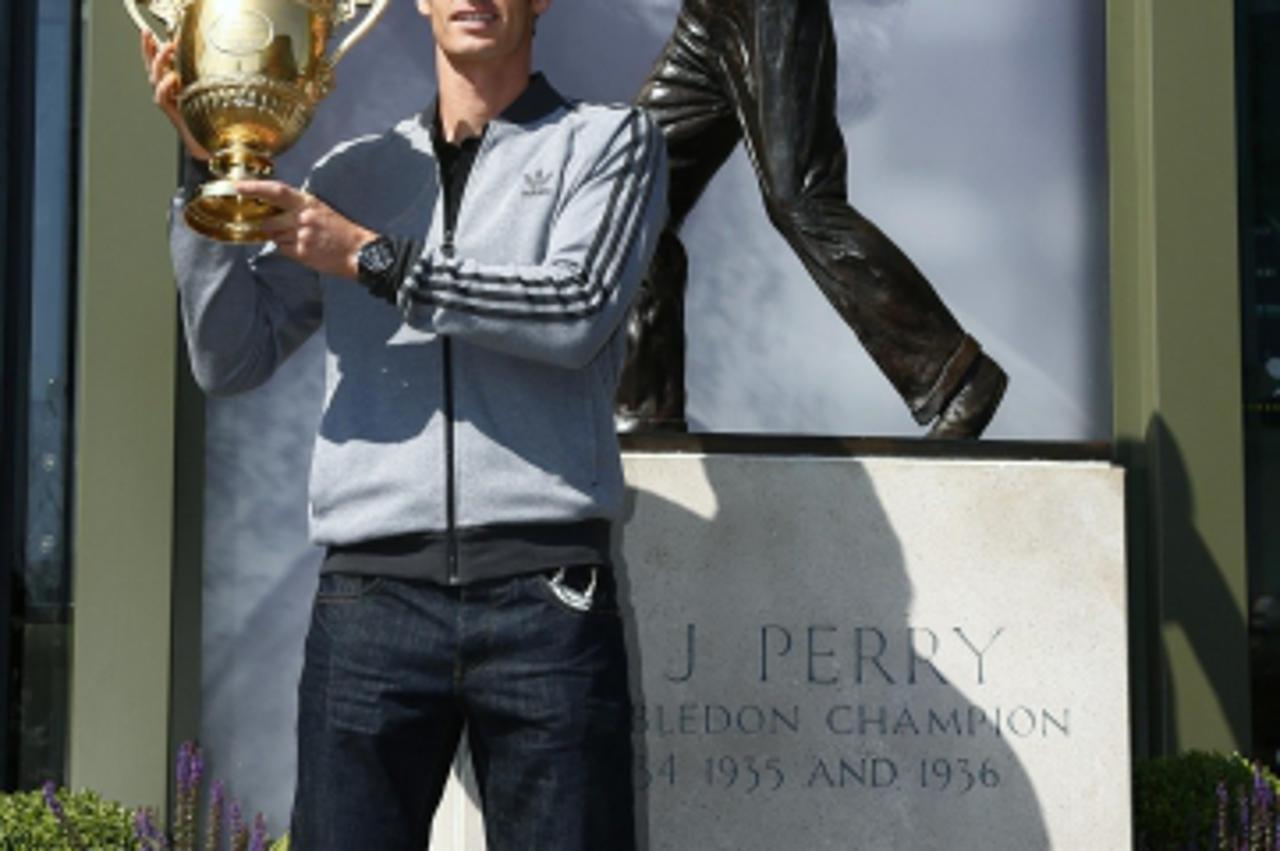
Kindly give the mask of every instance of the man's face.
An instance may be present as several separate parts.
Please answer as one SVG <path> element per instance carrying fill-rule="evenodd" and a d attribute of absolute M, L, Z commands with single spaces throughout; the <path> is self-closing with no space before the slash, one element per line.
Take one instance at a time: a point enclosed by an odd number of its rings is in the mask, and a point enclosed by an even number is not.
<path fill-rule="evenodd" d="M 429 17 L 438 49 L 456 63 L 489 62 L 506 58 L 528 49 L 532 39 L 534 19 L 550 6 L 551 0 L 417 0 L 420 12 Z"/>

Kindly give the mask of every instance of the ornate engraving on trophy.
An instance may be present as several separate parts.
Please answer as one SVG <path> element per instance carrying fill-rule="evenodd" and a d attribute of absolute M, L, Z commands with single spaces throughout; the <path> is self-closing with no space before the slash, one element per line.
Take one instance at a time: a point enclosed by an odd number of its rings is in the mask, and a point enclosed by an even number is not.
<path fill-rule="evenodd" d="M 213 47 L 227 54 L 238 56 L 249 56 L 260 52 L 269 47 L 274 37 L 274 28 L 270 19 L 258 11 L 251 9 L 237 9 L 214 19 L 206 30 L 205 37 Z"/>

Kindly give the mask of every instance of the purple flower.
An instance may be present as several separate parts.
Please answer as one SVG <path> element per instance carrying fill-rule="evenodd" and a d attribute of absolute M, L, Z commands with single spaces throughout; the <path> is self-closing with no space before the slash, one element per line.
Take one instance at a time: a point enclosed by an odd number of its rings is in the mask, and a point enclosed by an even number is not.
<path fill-rule="evenodd" d="M 202 755 L 198 746 L 192 741 L 185 741 L 180 745 L 176 763 L 176 772 L 177 792 L 174 809 L 173 828 L 175 847 L 184 851 L 194 851 L 197 839 L 197 811 L 200 786 L 204 768 Z"/>
<path fill-rule="evenodd" d="M 57 790 L 56 786 L 52 780 L 47 780 L 42 787 L 43 798 L 46 805 L 59 823 L 61 825 L 65 827 L 67 823 L 65 811 L 61 802 L 57 796 Z"/>
<path fill-rule="evenodd" d="M 203 777 L 204 767 L 202 752 L 198 746 L 191 742 L 190 776 L 189 774 L 190 784 L 191 788 L 198 788 Z"/>
<path fill-rule="evenodd" d="M 1249 800 L 1243 788 L 1238 789 L 1238 807 L 1239 829 L 1238 836 L 1241 843 L 1243 843 L 1243 851 L 1248 851 L 1247 845 L 1250 832 L 1250 815 Z"/>
<path fill-rule="evenodd" d="M 255 817 L 249 851 L 267 851 L 266 844 L 267 835 L 266 832 L 266 821 L 264 816 L 259 812 Z"/>
<path fill-rule="evenodd" d="M 1254 768 L 1253 808 L 1252 818 L 1254 835 L 1250 837 L 1251 844 L 1264 849 L 1269 842 L 1270 838 L 1272 806 L 1274 802 L 1274 792 L 1262 772 L 1261 766 L 1255 763 Z"/>
<path fill-rule="evenodd" d="M 230 839 L 230 846 L 233 851 L 247 851 L 247 847 L 249 838 L 247 829 L 244 823 L 242 810 L 238 802 L 233 800 L 230 805 L 230 820 L 231 824 Z"/>
<path fill-rule="evenodd" d="M 138 841 L 139 849 L 146 849 L 163 848 L 165 844 L 163 838 L 155 824 L 153 814 L 150 808 L 141 808 L 134 813 L 134 837 Z"/>
<path fill-rule="evenodd" d="M 218 851 L 221 846 L 221 839 L 222 821 L 225 804 L 225 789 L 223 783 L 219 780 L 215 780 L 211 786 L 211 790 L 205 846 L 207 851 Z"/>
<path fill-rule="evenodd" d="M 189 741 L 183 741 L 180 746 L 176 762 L 176 777 L 177 791 L 180 796 L 185 794 L 191 788 L 193 744 Z"/>
<path fill-rule="evenodd" d="M 67 816 L 62 803 L 57 796 L 57 788 L 53 781 L 49 780 L 42 785 L 42 794 L 45 803 L 58 823 L 60 829 L 71 846 L 77 848 L 82 847 L 73 825 Z"/>

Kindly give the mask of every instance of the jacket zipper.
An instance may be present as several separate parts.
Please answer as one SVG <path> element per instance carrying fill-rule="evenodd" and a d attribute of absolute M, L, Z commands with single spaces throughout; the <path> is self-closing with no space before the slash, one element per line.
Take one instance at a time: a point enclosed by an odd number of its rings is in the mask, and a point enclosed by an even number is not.
<path fill-rule="evenodd" d="M 450 336 L 442 335 L 443 410 L 445 422 L 444 435 L 445 497 L 446 519 L 446 584 L 455 586 L 459 581 L 459 559 L 456 529 L 455 436 L 455 404 L 453 388 L 452 348 Z M 452 259 L 455 254 L 455 240 L 456 212 L 452 222 L 449 215 L 450 197 L 449 185 L 437 159 L 437 172 L 443 200 L 444 228 L 441 251 L 445 258 Z"/>
<path fill-rule="evenodd" d="M 447 558 L 447 581 L 451 586 L 459 582 L 458 544 L 456 530 L 455 434 L 455 419 L 451 338 L 446 334 L 443 338 L 442 363 L 444 378 L 445 457 L 446 538 Z M 450 227 L 445 230 L 442 252 L 447 259 L 454 256 L 454 232 Z"/>
<path fill-rule="evenodd" d="M 446 334 L 443 338 L 442 361 L 444 376 L 445 452 L 446 545 L 447 553 L 446 580 L 449 585 L 459 584 L 459 545 L 457 531 L 455 456 L 455 402 L 454 395 L 451 339 Z M 492 137 L 492 133 L 485 133 L 473 159 L 463 188 L 462 197 L 458 198 L 453 220 L 449 221 L 447 189 L 443 173 L 437 165 L 442 193 L 445 197 L 445 224 L 441 252 L 447 260 L 455 257 L 455 237 L 457 222 L 461 217 L 462 207 L 466 194 L 465 188 L 479 163 Z"/>

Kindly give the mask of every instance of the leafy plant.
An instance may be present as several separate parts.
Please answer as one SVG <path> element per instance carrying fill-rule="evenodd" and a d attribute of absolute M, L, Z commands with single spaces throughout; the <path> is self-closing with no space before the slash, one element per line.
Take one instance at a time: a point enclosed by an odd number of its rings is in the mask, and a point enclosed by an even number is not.
<path fill-rule="evenodd" d="M 0 851 L 127 851 L 221 851 L 225 844 L 232 851 L 289 851 L 288 835 L 272 843 L 267 833 L 265 818 L 259 812 L 251 825 L 246 824 L 238 802 L 227 802 L 224 786 L 215 780 L 211 788 L 203 844 L 200 840 L 198 818 L 204 768 L 202 754 L 194 742 L 181 745 L 177 759 L 177 789 L 171 833 L 166 833 L 159 825 L 151 808 L 129 809 L 89 791 L 73 792 L 57 789 L 51 781 L 40 790 L 0 796 Z"/>
<path fill-rule="evenodd" d="M 72 792 L 56 789 L 50 783 L 40 790 L 0 795 L 0 848 L 4 851 L 76 851 L 80 849 L 120 849 L 133 848 L 132 815 L 128 809 L 91 791 Z"/>
<path fill-rule="evenodd" d="M 1184 754 L 1140 762 L 1136 768 L 1134 782 L 1134 822 L 1139 848 L 1145 851 L 1183 851 L 1187 849 L 1213 849 L 1217 851 L 1279 851 L 1275 800 L 1280 788 L 1280 780 L 1273 773 L 1237 755 L 1192 751 Z"/>

